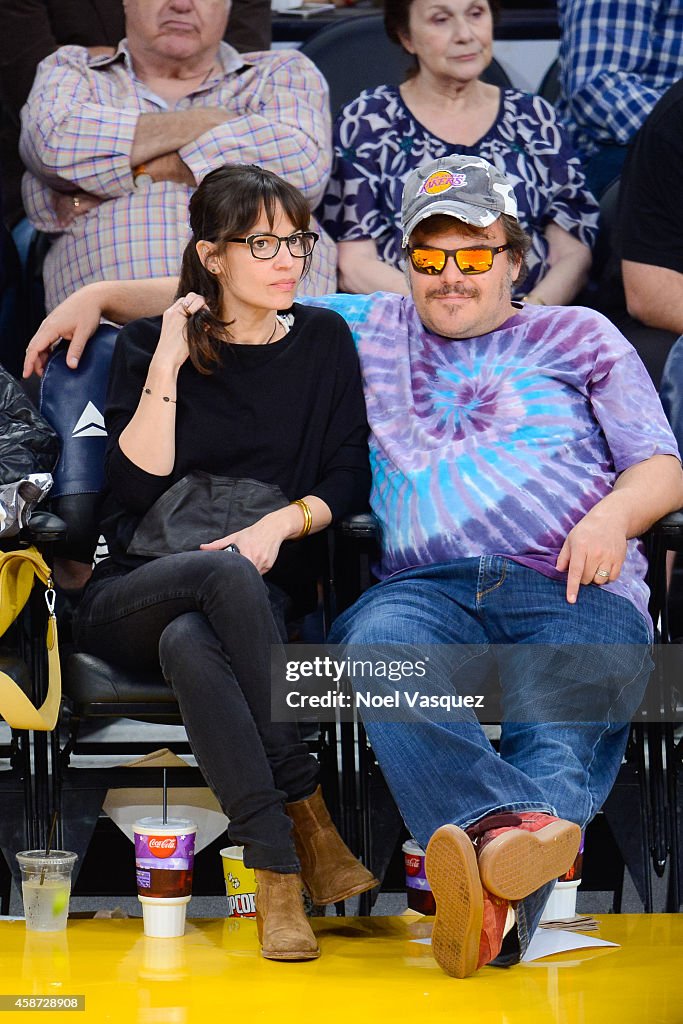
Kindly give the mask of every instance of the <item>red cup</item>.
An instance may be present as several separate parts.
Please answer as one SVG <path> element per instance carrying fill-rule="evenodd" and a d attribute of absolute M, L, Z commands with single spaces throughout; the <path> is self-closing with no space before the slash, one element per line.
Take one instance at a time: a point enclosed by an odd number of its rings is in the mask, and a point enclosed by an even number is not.
<path fill-rule="evenodd" d="M 406 878 L 407 900 L 409 908 L 426 915 L 434 915 L 436 910 L 435 900 L 425 873 L 425 851 L 412 839 L 405 842 L 402 847 L 403 852 Z"/>
<path fill-rule="evenodd" d="M 584 849 L 584 843 L 585 833 L 582 834 L 579 850 L 573 863 L 566 873 L 558 878 L 558 882 L 581 881 L 582 875 L 582 869 Z"/>
<path fill-rule="evenodd" d="M 195 839 L 197 828 L 195 823 L 185 819 L 169 819 L 165 823 L 159 818 L 147 817 L 135 822 L 133 828 L 134 833 L 138 895 L 154 898 L 172 898 L 189 897 L 191 893 Z"/>

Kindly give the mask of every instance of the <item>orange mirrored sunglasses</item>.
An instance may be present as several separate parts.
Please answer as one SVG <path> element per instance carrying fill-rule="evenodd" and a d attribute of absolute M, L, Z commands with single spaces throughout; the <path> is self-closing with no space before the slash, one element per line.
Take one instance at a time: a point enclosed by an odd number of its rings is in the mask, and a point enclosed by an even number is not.
<path fill-rule="evenodd" d="M 470 248 L 446 249 L 424 245 L 408 247 L 407 251 L 413 267 L 417 272 L 429 275 L 438 275 L 444 270 L 448 257 L 453 257 L 458 268 L 463 274 L 470 275 L 484 273 L 492 269 L 494 256 L 511 248 L 509 244 L 496 247 L 479 246 Z"/>

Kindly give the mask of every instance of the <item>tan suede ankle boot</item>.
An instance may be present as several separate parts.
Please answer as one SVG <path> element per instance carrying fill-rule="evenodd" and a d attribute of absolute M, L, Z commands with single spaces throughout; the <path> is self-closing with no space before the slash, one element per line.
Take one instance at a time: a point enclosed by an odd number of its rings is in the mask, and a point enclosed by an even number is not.
<path fill-rule="evenodd" d="M 275 960 L 304 960 L 315 959 L 320 956 L 320 950 L 304 910 L 302 895 L 302 880 L 299 874 L 285 874 L 267 870 L 255 869 L 255 876 L 257 884 L 255 900 L 257 929 L 263 957 Z"/>
<path fill-rule="evenodd" d="M 370 889 L 380 883 L 354 856 L 343 841 L 332 821 L 319 788 L 309 797 L 286 805 L 286 809 L 294 824 L 293 835 L 298 856 L 301 863 L 301 874 L 304 884 L 314 903 L 318 905 L 326 905 L 339 902 Z"/>

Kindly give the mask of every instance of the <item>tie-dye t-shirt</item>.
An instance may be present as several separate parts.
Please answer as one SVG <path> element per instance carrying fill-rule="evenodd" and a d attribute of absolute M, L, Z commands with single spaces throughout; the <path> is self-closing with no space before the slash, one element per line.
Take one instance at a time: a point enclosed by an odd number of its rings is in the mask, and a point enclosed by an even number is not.
<path fill-rule="evenodd" d="M 648 375 L 634 349 L 607 319 L 585 307 L 514 306 L 511 317 L 497 330 L 479 337 L 449 341 L 428 332 L 420 321 L 412 299 L 379 292 L 371 296 L 340 295 L 312 301 L 334 307 L 349 322 L 359 349 L 371 433 L 370 444 L 373 478 L 371 505 L 382 530 L 381 578 L 409 567 L 486 554 L 502 554 L 554 578 L 564 578 L 553 566 L 568 532 L 612 487 L 619 472 L 656 454 L 678 455 L 677 446 Z M 646 564 L 641 543 L 631 539 L 621 576 L 606 588 L 629 599 L 645 614 L 648 594 L 644 579 Z"/>

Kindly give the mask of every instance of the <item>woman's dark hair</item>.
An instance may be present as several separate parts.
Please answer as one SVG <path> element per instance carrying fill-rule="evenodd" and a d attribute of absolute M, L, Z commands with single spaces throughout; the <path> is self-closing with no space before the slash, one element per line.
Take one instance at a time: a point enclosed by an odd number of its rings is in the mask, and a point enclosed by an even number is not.
<path fill-rule="evenodd" d="M 519 263 L 519 273 L 515 283 L 516 288 L 523 283 L 528 273 L 526 257 L 531 245 L 531 238 L 515 218 L 506 214 L 501 214 L 500 221 L 504 231 L 506 243 L 511 247 L 507 252 L 508 260 L 513 266 Z M 441 234 L 453 227 L 453 218 L 445 214 L 435 214 L 416 226 L 411 236 L 411 244 L 422 242 L 428 245 L 430 237 Z M 457 221 L 458 231 L 464 235 L 479 239 L 481 235 L 481 228 L 463 222 Z"/>
<path fill-rule="evenodd" d="M 234 165 L 220 168 L 208 174 L 191 197 L 189 208 L 192 236 L 183 253 L 177 298 L 191 291 L 203 296 L 208 306 L 188 318 L 187 335 L 190 358 L 197 371 L 207 375 L 220 360 L 221 346 L 231 339 L 228 329 L 231 323 L 220 319 L 224 296 L 220 280 L 203 265 L 196 250 L 196 243 L 203 239 L 213 244 L 215 256 L 224 254 L 229 238 L 245 237 L 264 211 L 271 229 L 279 207 L 298 231 L 308 230 L 310 220 L 309 206 L 301 192 L 272 172 L 254 165 Z M 309 270 L 311 256 L 304 259 L 303 275 Z"/>
<path fill-rule="evenodd" d="M 398 45 L 402 46 L 400 35 L 407 35 L 409 31 L 410 8 L 414 0 L 384 0 L 384 24 L 386 33 L 389 39 Z M 486 0 L 491 11 L 494 25 L 497 21 L 500 10 L 500 0 Z M 409 69 L 406 78 L 413 78 L 417 73 L 419 69 L 418 59 L 414 56 L 415 66 Z"/>

